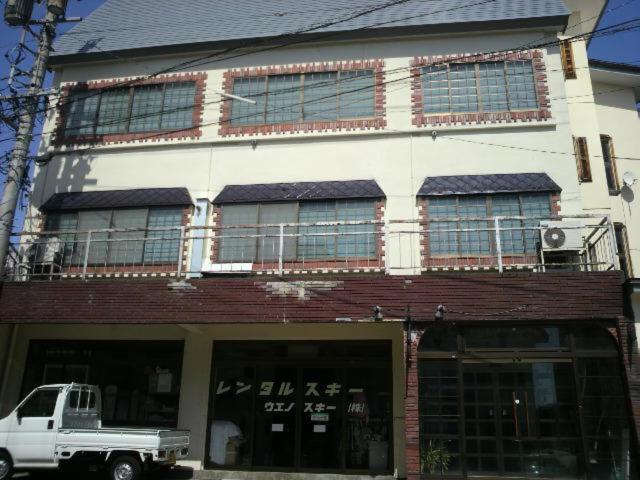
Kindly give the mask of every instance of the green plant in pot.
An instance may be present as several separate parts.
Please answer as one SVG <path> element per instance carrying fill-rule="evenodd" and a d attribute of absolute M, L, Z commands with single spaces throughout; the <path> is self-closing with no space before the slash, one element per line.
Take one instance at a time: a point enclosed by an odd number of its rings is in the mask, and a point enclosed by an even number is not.
<path fill-rule="evenodd" d="M 423 445 L 421 452 L 421 464 L 422 472 L 431 474 L 438 473 L 442 475 L 448 468 L 451 461 L 451 455 L 442 441 L 429 440 L 428 445 Z"/>

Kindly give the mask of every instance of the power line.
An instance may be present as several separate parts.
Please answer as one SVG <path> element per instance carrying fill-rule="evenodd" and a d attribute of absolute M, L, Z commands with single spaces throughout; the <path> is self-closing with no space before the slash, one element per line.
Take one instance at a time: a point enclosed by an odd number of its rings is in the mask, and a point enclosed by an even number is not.
<path fill-rule="evenodd" d="M 199 127 L 208 126 L 225 123 L 216 121 L 203 124 L 193 125 L 188 127 L 172 130 L 153 133 L 138 140 L 150 139 Z M 308 104 L 316 103 L 335 98 L 338 94 L 332 94 L 326 96 L 317 98 L 310 101 L 300 102 L 294 105 L 301 106 Z M 382 82 L 382 84 L 387 85 L 404 81 L 410 80 L 414 77 L 411 76 Z M 371 86 L 367 86 L 341 93 L 344 95 L 371 89 Z M 107 126 L 121 123 L 122 119 L 96 124 L 96 126 Z M 591 96 L 590 95 L 583 95 L 559 97 L 553 97 L 552 100 L 554 100 Z M 130 118 L 142 118 L 156 116 L 158 112 L 134 116 Z M 255 116 L 255 112 L 247 115 L 232 118 L 226 121 L 227 122 L 244 118 Z M 289 106 L 267 110 L 266 113 L 273 113 L 293 106 Z M 609 90 L 601 92 L 594 92 L 593 95 L 626 89 L 630 87 L 624 87 L 624 88 Z M 414 69 L 416 67 L 400 67 L 400 68 L 387 71 L 385 73 L 400 70 Z M 55 131 L 37 133 L 33 136 L 41 136 L 55 133 Z M 222 102 L 219 100 L 206 102 L 202 105 L 210 105 Z M 488 54 L 482 53 L 465 57 L 465 59 L 480 55 L 484 56 Z M 97 147 L 82 149 L 75 151 L 89 151 Z M 11 137 L 0 140 L 0 142 L 13 140 Z M 557 41 L 546 43 L 546 45 L 560 43 Z M 503 54 L 513 50 L 500 51 L 499 54 Z M 329 84 L 335 83 L 335 81 L 325 82 Z M 182 111 L 181 107 L 173 111 Z M 294 88 L 289 91 L 298 91 Z M 283 89 L 279 94 L 286 91 Z M 257 97 L 264 94 L 253 96 Z M 448 62 L 442 62 L 443 65 Z M 587 35 L 583 33 L 581 36 Z"/>

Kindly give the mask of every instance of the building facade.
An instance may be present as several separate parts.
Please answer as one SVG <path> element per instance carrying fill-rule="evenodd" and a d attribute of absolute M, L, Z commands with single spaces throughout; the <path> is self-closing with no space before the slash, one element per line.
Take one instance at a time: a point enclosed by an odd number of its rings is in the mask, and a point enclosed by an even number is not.
<path fill-rule="evenodd" d="M 412 478 L 636 478 L 640 400 L 637 373 L 636 315 L 640 315 L 633 265 L 640 265 L 635 176 L 639 175 L 637 69 L 588 61 L 586 51 L 605 1 L 516 1 L 371 4 L 367 2 L 267 2 L 258 9 L 251 1 L 202 3 L 170 17 L 154 10 L 152 1 L 111 0 L 57 41 L 50 65 L 60 90 L 48 112 L 26 225 L 16 238 L 0 289 L 0 413 L 4 414 L 36 385 L 71 381 L 95 383 L 102 389 L 105 425 L 180 427 L 191 430 L 190 467 L 216 478 L 258 478 L 267 471 L 279 478 L 313 478 L 326 474 Z"/>

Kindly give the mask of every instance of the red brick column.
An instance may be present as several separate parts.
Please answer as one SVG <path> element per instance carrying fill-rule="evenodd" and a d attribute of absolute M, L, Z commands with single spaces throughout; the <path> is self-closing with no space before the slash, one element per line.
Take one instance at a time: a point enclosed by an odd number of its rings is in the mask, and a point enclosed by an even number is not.
<path fill-rule="evenodd" d="M 406 456 L 406 475 L 408 480 L 417 480 L 421 477 L 420 469 L 419 413 L 418 359 L 417 355 L 418 347 L 421 337 L 424 332 L 423 328 L 418 329 L 412 328 L 410 347 L 407 340 L 407 332 L 405 331 L 404 339 L 405 341 L 405 359 L 406 357 L 406 348 L 410 348 L 409 355 L 409 360 L 406 366 L 408 370 L 407 375 L 407 388 L 405 402 L 405 434 Z"/>
<path fill-rule="evenodd" d="M 635 336 L 635 326 L 633 321 L 621 316 L 615 328 L 615 334 L 618 338 L 624 366 L 624 380 L 629 394 L 628 399 L 631 418 L 631 433 L 632 441 L 631 452 L 635 453 L 636 461 L 640 460 L 640 444 L 638 436 L 638 432 L 640 432 L 640 353 L 637 340 L 632 341 Z"/>

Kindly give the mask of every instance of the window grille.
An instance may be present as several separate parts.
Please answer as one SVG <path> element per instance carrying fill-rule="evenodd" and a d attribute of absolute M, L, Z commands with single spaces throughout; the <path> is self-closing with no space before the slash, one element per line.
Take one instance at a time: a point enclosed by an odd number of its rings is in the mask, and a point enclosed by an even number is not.
<path fill-rule="evenodd" d="M 355 70 L 353 71 L 319 72 L 300 74 L 272 75 L 266 76 L 234 79 L 233 94 L 256 101 L 255 105 L 232 99 L 230 124 L 235 126 L 244 125 L 278 124 L 295 122 L 328 121 L 375 117 L 375 74 L 373 70 Z"/>
<path fill-rule="evenodd" d="M 148 132 L 167 130 L 178 130 L 193 127 L 196 87 L 195 82 L 175 82 L 171 83 L 147 85 L 115 89 L 75 91 L 70 94 L 66 107 L 65 135 L 69 137 Z"/>
<path fill-rule="evenodd" d="M 435 65 L 423 67 L 421 71 L 423 86 L 423 112 L 429 114 L 483 113 L 534 110 L 538 108 L 538 101 L 533 66 L 530 60 L 470 63 L 453 63 L 446 65 Z"/>

